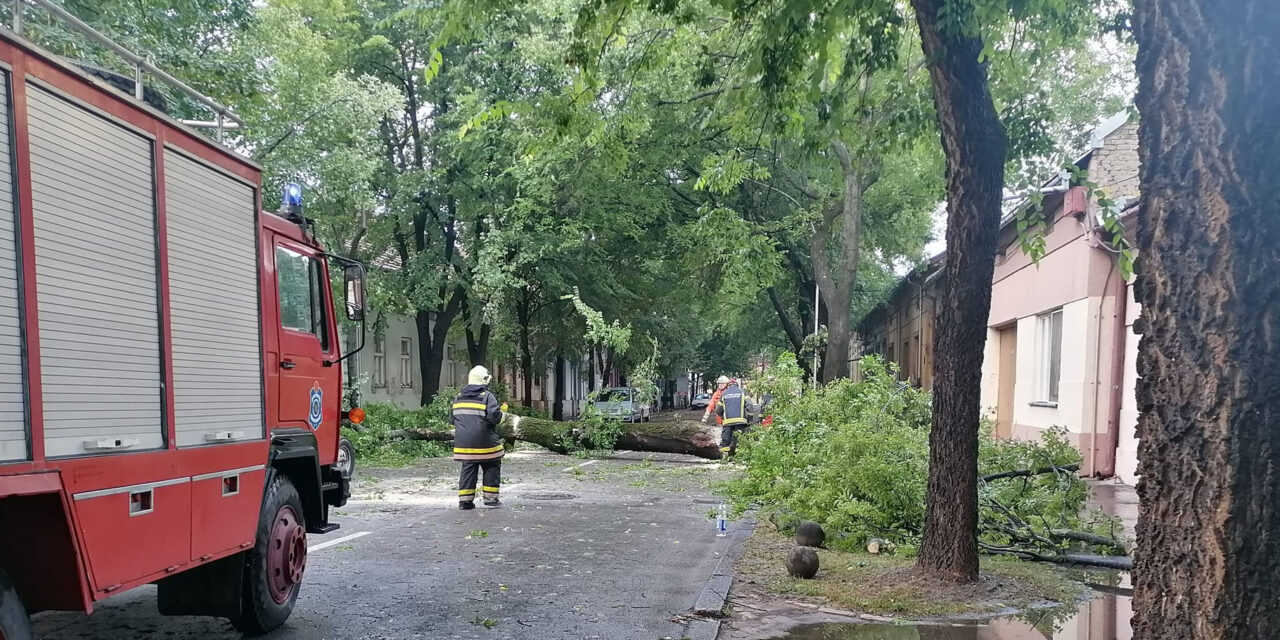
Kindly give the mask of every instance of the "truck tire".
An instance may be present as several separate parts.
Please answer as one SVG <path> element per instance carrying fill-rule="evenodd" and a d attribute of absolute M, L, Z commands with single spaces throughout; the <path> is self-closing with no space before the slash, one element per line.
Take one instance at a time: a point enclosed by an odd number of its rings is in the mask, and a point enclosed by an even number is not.
<path fill-rule="evenodd" d="M 296 601 L 306 563 L 307 545 L 303 506 L 297 490 L 288 478 L 271 468 L 268 476 L 254 548 L 247 553 L 242 614 L 232 621 L 234 627 L 243 634 L 253 636 L 268 633 L 283 625 L 290 615 Z"/>
<path fill-rule="evenodd" d="M 334 466 L 345 478 L 349 479 L 353 476 L 356 465 L 356 452 L 354 446 L 347 438 L 344 437 L 339 439 L 337 458 Z"/>
<path fill-rule="evenodd" d="M 12 582 L 4 572 L 0 570 L 0 640 L 33 640 L 29 617 L 17 591 Z"/>

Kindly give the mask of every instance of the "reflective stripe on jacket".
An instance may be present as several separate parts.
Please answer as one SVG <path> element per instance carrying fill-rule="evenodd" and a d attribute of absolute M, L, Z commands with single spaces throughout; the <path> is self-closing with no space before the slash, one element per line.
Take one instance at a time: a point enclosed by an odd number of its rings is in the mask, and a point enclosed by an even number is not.
<path fill-rule="evenodd" d="M 722 425 L 727 427 L 731 426 L 744 425 L 748 423 L 745 394 L 739 385 L 733 384 L 724 390 L 716 407 L 717 414 L 723 417 Z"/>
<path fill-rule="evenodd" d="M 455 398 L 452 405 L 452 423 L 455 429 L 453 456 L 455 460 L 489 460 L 503 457 L 504 453 L 502 442 L 497 430 L 502 418 L 500 406 L 495 396 L 483 385 L 467 385 Z"/>

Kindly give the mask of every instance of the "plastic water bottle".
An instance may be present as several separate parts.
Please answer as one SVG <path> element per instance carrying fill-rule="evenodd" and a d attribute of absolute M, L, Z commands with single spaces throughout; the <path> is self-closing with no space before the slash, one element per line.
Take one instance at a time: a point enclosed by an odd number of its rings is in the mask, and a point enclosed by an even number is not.
<path fill-rule="evenodd" d="M 726 504 L 722 502 L 717 506 L 716 527 L 716 533 L 717 537 L 723 537 L 727 535 L 728 510 Z"/>

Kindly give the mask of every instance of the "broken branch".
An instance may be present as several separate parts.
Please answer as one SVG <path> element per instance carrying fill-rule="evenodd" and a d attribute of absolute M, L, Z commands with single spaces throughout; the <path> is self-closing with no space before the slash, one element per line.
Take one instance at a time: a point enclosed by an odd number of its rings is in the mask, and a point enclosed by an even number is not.
<path fill-rule="evenodd" d="M 1068 471 L 1075 472 L 1079 470 L 1079 464 L 1072 464 L 1061 466 L 1051 466 L 1032 469 L 1012 470 L 989 475 L 982 477 L 984 482 L 989 482 L 995 480 L 1001 479 L 1023 477 Z"/>

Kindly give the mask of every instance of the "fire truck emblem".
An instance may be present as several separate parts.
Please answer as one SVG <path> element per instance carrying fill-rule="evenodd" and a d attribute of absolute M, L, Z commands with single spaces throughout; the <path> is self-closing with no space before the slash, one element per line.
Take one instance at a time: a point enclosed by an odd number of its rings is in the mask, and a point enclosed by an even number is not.
<path fill-rule="evenodd" d="M 322 390 L 318 382 L 314 382 L 310 392 L 308 423 L 313 430 L 318 430 L 322 421 Z"/>

